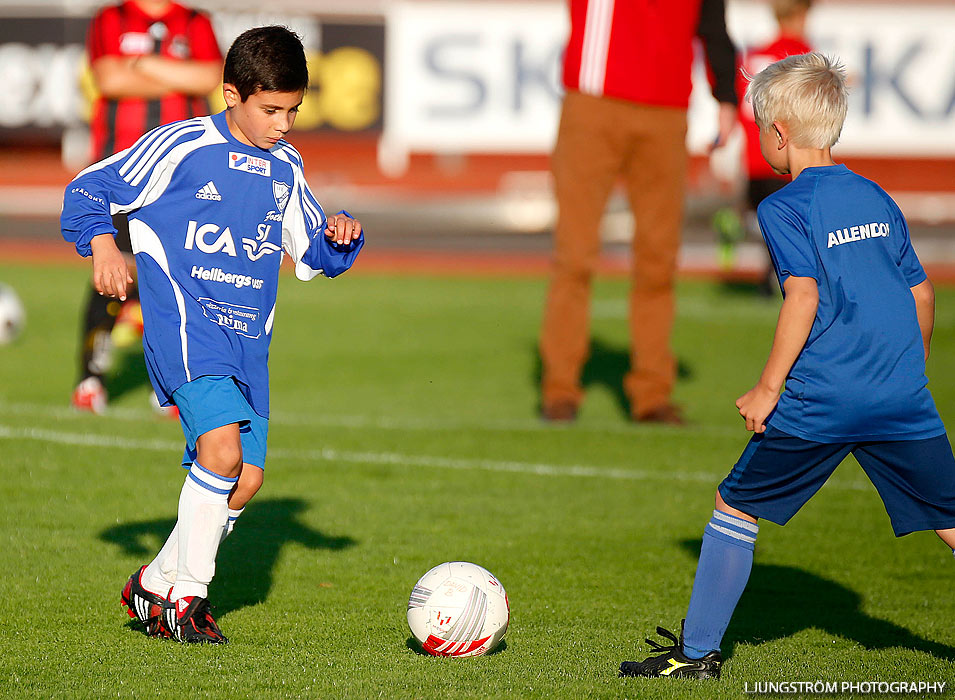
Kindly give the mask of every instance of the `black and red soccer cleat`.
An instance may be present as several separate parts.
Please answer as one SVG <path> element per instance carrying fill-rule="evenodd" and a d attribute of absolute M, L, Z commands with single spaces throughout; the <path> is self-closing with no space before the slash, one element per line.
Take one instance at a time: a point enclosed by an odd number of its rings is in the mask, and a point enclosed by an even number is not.
<path fill-rule="evenodd" d="M 209 601 L 205 598 L 197 596 L 186 596 L 175 601 L 166 603 L 163 610 L 162 625 L 172 638 L 184 643 L 195 643 L 226 644 L 228 640 L 221 631 L 211 614 L 211 607 Z"/>
<path fill-rule="evenodd" d="M 146 636 L 163 638 L 168 636 L 162 624 L 162 613 L 167 602 L 164 598 L 145 589 L 141 583 L 141 576 L 146 567 L 145 565 L 132 574 L 126 583 L 121 594 L 121 603 L 126 609 L 129 616 L 140 621 L 144 625 Z"/>
<path fill-rule="evenodd" d="M 671 632 L 661 627 L 657 627 L 658 634 L 670 640 L 673 645 L 667 646 L 650 639 L 646 639 L 654 654 L 641 662 L 624 662 L 620 665 L 619 677 L 667 677 L 676 678 L 719 679 L 721 674 L 722 658 L 718 651 L 712 651 L 700 659 L 691 659 L 683 654 L 683 634 L 682 629 L 679 639 Z"/>

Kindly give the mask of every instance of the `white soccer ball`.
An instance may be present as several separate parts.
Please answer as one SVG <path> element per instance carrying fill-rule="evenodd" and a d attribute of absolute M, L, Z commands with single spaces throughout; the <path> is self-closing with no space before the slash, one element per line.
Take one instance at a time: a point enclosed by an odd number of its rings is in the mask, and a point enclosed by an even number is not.
<path fill-rule="evenodd" d="M 506 632 L 509 621 L 509 605 L 505 589 L 494 575 L 482 567 L 469 562 L 447 562 L 434 567 L 422 576 L 413 588 L 408 605 L 407 618 L 412 633 L 425 651 L 434 656 L 466 657 L 486 654 L 498 645 Z"/>
<path fill-rule="evenodd" d="M 11 286 L 0 283 L 0 345 L 11 343 L 21 334 L 26 322 L 26 314 L 22 302 Z"/>

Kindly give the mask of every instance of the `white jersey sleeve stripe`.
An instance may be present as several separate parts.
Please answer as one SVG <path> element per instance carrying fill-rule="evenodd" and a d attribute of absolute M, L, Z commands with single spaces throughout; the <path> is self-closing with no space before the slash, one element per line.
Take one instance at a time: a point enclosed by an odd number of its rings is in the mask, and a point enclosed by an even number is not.
<path fill-rule="evenodd" d="M 302 260 L 311 245 L 312 239 L 324 221 L 319 206 L 308 201 L 312 195 L 307 189 L 304 176 L 296 161 L 296 154 L 291 147 L 280 149 L 274 152 L 276 156 L 290 165 L 292 170 L 293 182 L 289 201 L 283 216 L 283 247 L 287 250 L 295 265 L 295 274 L 300 280 L 307 281 L 322 273 L 322 269 L 315 269 L 306 264 Z"/>
<path fill-rule="evenodd" d="M 302 168 L 302 160 L 300 155 L 290 144 L 287 148 L 283 149 L 288 156 L 293 169 L 294 174 L 301 187 L 303 213 L 308 217 L 308 224 L 311 229 L 318 229 L 325 223 L 325 216 L 320 204 L 314 196 L 309 187 Z"/>
<path fill-rule="evenodd" d="M 303 166 L 303 161 L 300 154 L 298 153 L 296 149 L 286 142 L 282 142 L 283 144 L 281 150 L 287 161 L 292 163 L 301 167 Z"/>
<path fill-rule="evenodd" d="M 320 212 L 320 208 L 303 178 L 302 180 L 303 194 L 303 208 L 305 212 L 309 217 L 309 226 L 316 229 L 321 226 L 323 217 Z"/>
<path fill-rule="evenodd" d="M 203 135 L 198 138 L 179 144 L 166 153 L 160 161 L 152 169 L 150 178 L 133 201 L 127 204 L 115 202 L 111 204 L 111 214 L 126 213 L 134 210 L 156 201 L 167 188 L 178 165 L 187 154 L 210 144 L 225 142 L 216 129 L 208 129 Z"/>
<path fill-rule="evenodd" d="M 125 151 L 126 154 L 135 149 L 131 154 L 129 160 L 119 169 L 119 174 L 125 177 L 129 170 L 138 164 L 146 151 L 151 148 L 154 144 L 170 132 L 181 128 L 190 122 L 176 122 L 171 124 L 159 127 L 147 133 L 134 145 Z"/>
<path fill-rule="evenodd" d="M 88 173 L 96 171 L 119 161 L 120 161 L 128 155 L 131 149 L 127 149 L 111 155 L 107 158 L 92 164 L 88 166 L 76 175 L 71 182 L 75 181 Z"/>
<path fill-rule="evenodd" d="M 120 176 L 125 176 L 131 167 L 140 162 L 144 150 L 164 135 L 185 125 L 182 121 L 157 128 L 145 135 L 134 145 L 88 166 L 76 175 L 73 180 L 77 179 L 88 173 L 125 160 L 118 172 Z M 191 121 L 190 124 L 199 122 Z"/>
<path fill-rule="evenodd" d="M 131 246 L 134 254 L 142 253 L 153 258 L 168 278 L 175 297 L 180 317 L 179 330 L 181 352 L 186 381 L 192 380 L 188 362 L 188 341 L 186 331 L 186 312 L 184 298 L 180 287 L 172 277 L 166 253 L 158 236 L 149 226 L 137 219 L 130 219 L 129 224 Z"/>
<path fill-rule="evenodd" d="M 138 186 L 144 177 L 169 150 L 174 142 L 182 136 L 192 133 L 205 131 L 205 127 L 201 124 L 198 124 L 173 132 L 160 142 L 154 145 L 147 154 L 147 157 L 143 158 L 138 166 L 131 171 L 124 179 L 134 187 Z"/>
<path fill-rule="evenodd" d="M 169 131 L 177 127 L 177 123 L 173 123 L 165 126 L 161 126 L 145 134 L 135 143 L 128 149 L 124 153 L 130 154 L 130 158 L 119 170 L 120 175 L 124 176 L 128 171 L 139 159 L 143 154 L 156 140 Z"/>

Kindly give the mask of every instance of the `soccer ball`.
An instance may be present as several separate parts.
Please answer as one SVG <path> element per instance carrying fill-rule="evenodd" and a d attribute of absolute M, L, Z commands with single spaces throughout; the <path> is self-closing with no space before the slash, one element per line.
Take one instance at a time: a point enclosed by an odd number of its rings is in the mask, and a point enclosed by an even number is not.
<path fill-rule="evenodd" d="M 0 345 L 11 343 L 19 336 L 25 326 L 26 314 L 23 305 L 15 291 L 7 285 L 0 283 Z"/>
<path fill-rule="evenodd" d="M 506 632 L 509 621 L 509 604 L 504 588 L 495 576 L 481 566 L 466 562 L 447 562 L 434 567 L 422 576 L 413 588 L 408 605 L 407 616 L 411 631 L 426 653 L 436 656 L 467 657 L 486 654 L 498 645 Z"/>

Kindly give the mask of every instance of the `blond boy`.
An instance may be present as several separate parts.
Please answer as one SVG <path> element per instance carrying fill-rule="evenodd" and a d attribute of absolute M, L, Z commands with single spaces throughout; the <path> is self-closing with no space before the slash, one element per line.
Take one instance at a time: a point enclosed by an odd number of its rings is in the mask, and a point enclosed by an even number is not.
<path fill-rule="evenodd" d="M 776 173 L 791 175 L 792 183 L 763 200 L 758 209 L 759 221 L 784 297 L 770 354 L 756 385 L 735 402 L 752 438 L 728 476 L 718 487 L 713 515 L 706 528 L 689 607 L 680 637 L 658 627 L 673 645 L 651 644 L 655 653 L 644 661 L 621 663 L 620 676 L 719 678 L 721 667 L 720 643 L 749 577 L 760 517 L 784 525 L 813 496 L 847 455 L 852 452 L 880 494 L 897 537 L 919 530 L 935 530 L 946 544 L 955 548 L 955 459 L 943 425 L 927 387 L 925 371 L 934 321 L 934 291 L 911 245 L 905 219 L 895 203 L 879 186 L 833 162 L 830 150 L 839 137 L 847 111 L 846 73 L 841 65 L 817 52 L 788 57 L 767 67 L 753 79 L 746 94 L 754 108 L 763 156 Z"/>

